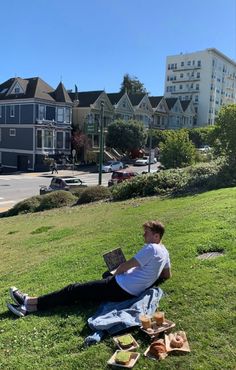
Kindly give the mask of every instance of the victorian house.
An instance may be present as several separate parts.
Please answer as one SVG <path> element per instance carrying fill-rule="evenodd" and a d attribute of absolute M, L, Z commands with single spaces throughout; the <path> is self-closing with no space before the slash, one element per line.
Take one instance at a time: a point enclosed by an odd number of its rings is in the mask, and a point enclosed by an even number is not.
<path fill-rule="evenodd" d="M 45 160 L 48 156 L 56 158 L 62 155 L 69 155 L 71 151 L 71 132 L 72 102 L 65 88 L 61 82 L 55 90 L 44 81 L 38 77 L 23 79 L 19 77 L 9 79 L 0 85 L 0 162 L 5 169 L 14 171 L 17 170 L 43 170 L 45 168 Z"/>
<path fill-rule="evenodd" d="M 85 146 L 84 145 L 83 157 L 82 159 L 87 162 L 93 161 L 97 161 L 99 150 L 99 143 L 101 119 L 102 117 L 103 121 L 104 135 L 106 135 L 107 127 L 113 120 L 114 113 L 114 109 L 107 95 L 104 91 L 100 90 L 99 91 L 77 92 L 69 92 L 69 96 L 73 102 L 73 126 L 75 130 L 80 131 L 86 134 L 87 138 L 87 142 Z"/>

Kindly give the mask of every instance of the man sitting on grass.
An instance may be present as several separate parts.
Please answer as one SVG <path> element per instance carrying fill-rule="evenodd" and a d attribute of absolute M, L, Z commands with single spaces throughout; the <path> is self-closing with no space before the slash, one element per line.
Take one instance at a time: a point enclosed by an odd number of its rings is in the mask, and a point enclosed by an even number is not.
<path fill-rule="evenodd" d="M 10 295 L 16 304 L 7 304 L 8 309 L 16 315 L 22 317 L 30 313 L 51 309 L 57 306 L 70 305 L 81 302 L 90 301 L 123 301 L 138 296 L 147 289 L 171 277 L 171 272 L 169 254 L 166 248 L 161 242 L 162 237 L 164 233 L 164 227 L 162 223 L 158 221 L 149 221 L 144 223 L 144 235 L 145 244 L 139 252 L 134 257 L 123 263 L 116 269 L 114 276 L 109 276 L 104 279 L 96 280 L 83 283 L 75 283 L 67 286 L 60 290 L 44 295 L 37 297 L 30 297 L 14 287 L 10 287 Z"/>

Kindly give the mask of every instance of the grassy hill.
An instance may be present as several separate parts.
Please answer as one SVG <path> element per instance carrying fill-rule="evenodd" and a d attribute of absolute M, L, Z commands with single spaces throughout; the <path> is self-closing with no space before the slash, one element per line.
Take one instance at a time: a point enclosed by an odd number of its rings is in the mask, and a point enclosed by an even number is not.
<path fill-rule="evenodd" d="M 149 198 L 137 199 L 116 203 L 100 203 L 8 218 L 0 219 L 0 369 L 108 369 L 107 362 L 115 350 L 112 338 L 108 337 L 98 345 L 84 348 L 83 341 L 90 331 L 86 324 L 87 318 L 93 314 L 97 307 L 93 304 L 67 308 L 56 309 L 52 312 L 31 315 L 21 319 L 16 318 L 6 310 L 5 302 L 9 300 L 8 289 L 11 285 L 15 285 L 31 295 L 39 295 L 61 287 L 74 281 L 85 281 L 99 277 L 105 269 L 102 253 L 116 246 L 122 246 L 127 258 L 131 257 L 143 244 L 142 225 L 147 219 L 160 219 L 167 226 L 164 241 L 170 252 L 172 264 L 173 277 L 161 287 L 166 294 L 160 303 L 160 309 L 165 311 L 167 318 L 176 322 L 176 330 L 186 330 L 192 353 L 183 356 L 171 355 L 161 362 L 157 363 L 141 356 L 134 369 L 204 369 L 235 369 L 235 300 L 236 222 L 236 188 L 208 192 L 200 195 L 171 199 Z M 196 259 L 200 251 L 223 250 L 224 255 L 215 259 L 204 260 Z M 149 344 L 148 338 L 135 328 L 132 332 L 140 346 L 139 350 L 142 354 Z"/>

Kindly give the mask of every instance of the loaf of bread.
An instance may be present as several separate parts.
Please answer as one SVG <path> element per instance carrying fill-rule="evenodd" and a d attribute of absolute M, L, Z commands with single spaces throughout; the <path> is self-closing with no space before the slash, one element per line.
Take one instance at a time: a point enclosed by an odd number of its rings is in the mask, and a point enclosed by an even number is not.
<path fill-rule="evenodd" d="M 157 358 L 159 359 L 161 355 L 161 354 L 166 353 L 166 348 L 165 344 L 161 341 L 157 340 L 158 341 L 154 341 L 150 346 L 149 352 Z"/>

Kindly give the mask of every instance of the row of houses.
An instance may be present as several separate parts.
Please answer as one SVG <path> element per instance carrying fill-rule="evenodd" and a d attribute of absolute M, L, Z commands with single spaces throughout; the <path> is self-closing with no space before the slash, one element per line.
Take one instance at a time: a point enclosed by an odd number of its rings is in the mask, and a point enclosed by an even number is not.
<path fill-rule="evenodd" d="M 101 110 L 103 109 L 103 121 L 105 129 L 114 119 L 121 119 L 126 121 L 133 119 L 140 121 L 147 129 L 151 126 L 157 129 L 166 129 L 193 128 L 196 122 L 195 110 L 192 100 L 181 100 L 173 97 L 167 98 L 160 96 L 149 96 L 145 94 L 110 93 L 100 91 L 77 92 L 77 87 L 74 91 L 67 91 L 62 82 L 54 89 L 39 77 L 25 78 L 15 77 L 0 84 L 0 162 L 5 169 L 14 171 L 19 170 L 45 170 L 45 158 L 50 157 L 58 158 L 62 156 L 69 156 L 71 152 L 71 133 L 73 127 L 84 133 L 89 140 L 90 147 L 83 151 L 83 160 L 88 156 L 88 151 L 96 151 L 99 145 L 99 127 L 101 120 Z"/>

